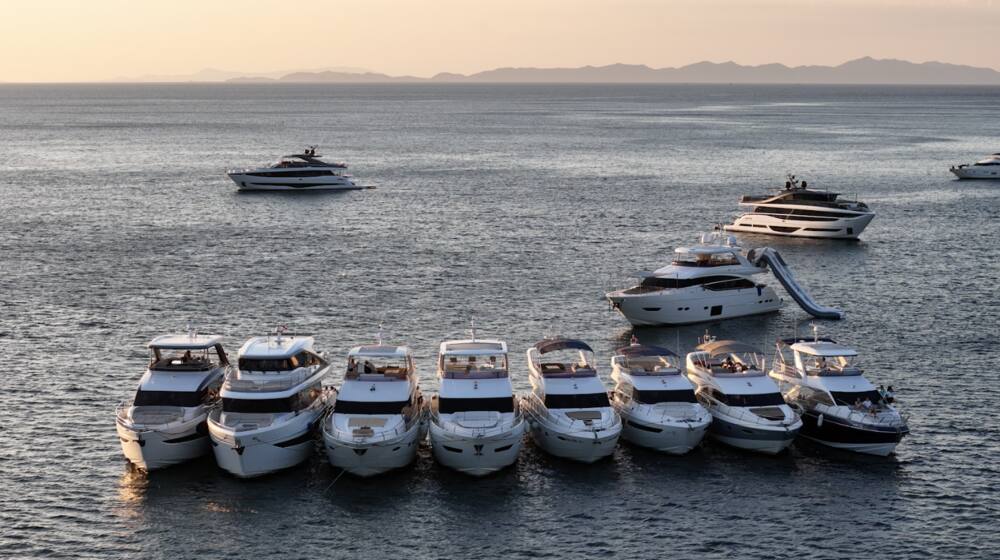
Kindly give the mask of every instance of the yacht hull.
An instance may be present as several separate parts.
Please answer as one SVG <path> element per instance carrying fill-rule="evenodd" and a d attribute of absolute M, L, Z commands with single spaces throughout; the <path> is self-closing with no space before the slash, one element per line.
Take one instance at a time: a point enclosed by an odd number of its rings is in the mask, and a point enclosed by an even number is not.
<path fill-rule="evenodd" d="M 830 415 L 821 415 L 811 410 L 802 415 L 803 427 L 801 432 L 802 436 L 821 444 L 835 448 L 865 454 L 880 456 L 888 456 L 893 452 L 904 436 L 908 434 L 908 428 L 904 425 L 894 428 L 861 427 L 834 417 Z M 818 421 L 820 416 L 824 416 L 822 422 Z"/>
<path fill-rule="evenodd" d="M 531 435 L 534 442 L 547 453 L 562 458 L 587 463 L 593 463 L 612 455 L 616 447 L 622 431 L 620 423 L 608 428 L 591 431 L 578 431 L 568 432 L 534 418 L 531 422 Z"/>
<path fill-rule="evenodd" d="M 363 187 L 357 185 L 349 178 L 334 176 L 306 177 L 259 177 L 243 173 L 230 173 L 229 176 L 237 186 L 240 191 L 312 191 L 361 190 Z"/>
<path fill-rule="evenodd" d="M 723 226 L 724 231 L 762 234 L 795 237 L 837 239 L 857 239 L 874 217 L 873 213 L 859 215 L 855 217 L 833 219 L 821 221 L 811 221 L 788 219 L 784 219 L 764 214 L 748 213 L 741 216 L 732 224 Z"/>
<path fill-rule="evenodd" d="M 232 475 L 242 478 L 251 478 L 261 476 L 295 466 L 309 459 L 315 451 L 314 423 L 320 418 L 320 412 L 314 412 L 309 414 L 303 413 L 279 424 L 255 430 L 235 431 L 224 427 L 210 420 L 208 425 L 214 454 L 218 465 Z"/>
<path fill-rule="evenodd" d="M 713 420 L 708 431 L 712 438 L 725 444 L 737 448 L 767 454 L 775 455 L 789 447 L 799 432 L 801 424 L 794 428 L 766 428 L 756 425 L 749 425 L 723 418 L 719 415 L 713 415 Z"/>
<path fill-rule="evenodd" d="M 473 436 L 455 433 L 445 429 L 436 423 L 431 422 L 429 431 L 434 457 L 442 465 L 472 476 L 484 476 L 501 470 L 516 462 L 521 446 L 525 430 L 525 423 L 523 419 L 510 430 L 494 435 Z"/>
<path fill-rule="evenodd" d="M 615 293 L 607 295 L 614 307 L 634 326 L 683 325 L 774 312 L 780 309 L 781 301 L 774 289 L 768 286 L 760 286 L 752 288 L 718 291 L 708 290 L 701 287 L 694 287 L 632 296 Z"/>
<path fill-rule="evenodd" d="M 415 422 L 407 432 L 396 438 L 377 442 L 338 440 L 324 428 L 323 437 L 327 456 L 331 464 L 356 476 L 367 477 L 378 475 L 396 469 L 406 467 L 415 461 L 420 444 L 426 436 L 426 425 L 422 422 Z"/>
<path fill-rule="evenodd" d="M 121 422 L 117 422 L 117 431 L 124 456 L 138 468 L 147 472 L 171 466 L 198 458 L 208 453 L 211 449 L 204 416 L 188 424 L 169 431 L 150 429 L 142 429 L 125 425 Z"/>
<path fill-rule="evenodd" d="M 962 166 L 950 168 L 950 171 L 960 179 L 985 179 L 1000 180 L 1000 166 L 996 165 L 990 165 L 988 166 Z"/>
<path fill-rule="evenodd" d="M 684 424 L 667 424 L 648 421 L 623 412 L 622 417 L 623 428 L 622 437 L 631 443 L 665 453 L 676 455 L 686 454 L 699 445 L 707 433 L 711 420 L 696 423 Z"/>

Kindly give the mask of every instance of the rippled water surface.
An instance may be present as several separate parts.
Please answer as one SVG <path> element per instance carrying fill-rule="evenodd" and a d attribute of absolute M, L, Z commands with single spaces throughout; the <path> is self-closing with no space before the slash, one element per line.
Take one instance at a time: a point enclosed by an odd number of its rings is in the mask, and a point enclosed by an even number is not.
<path fill-rule="evenodd" d="M 513 558 L 598 556 L 627 558 L 790 557 L 827 558 L 996 558 L 1000 487 L 997 481 L 999 371 L 1000 184 L 953 181 L 946 167 L 1000 150 L 1000 89 L 675 86 L 420 86 L 0 86 L 0 403 L 0 557 L 204 557 Z M 634 332 L 600 300 L 604 290 L 623 285 L 633 271 L 664 265 L 674 247 L 736 214 L 738 197 L 779 185 L 787 171 L 868 202 L 878 214 L 859 244 L 742 236 L 744 246 L 775 246 L 818 301 L 846 309 L 847 321 L 820 324 L 823 333 L 859 348 L 870 380 L 895 386 L 913 430 L 892 458 L 865 458 L 800 444 L 778 457 L 755 456 L 708 443 L 688 456 L 669 458 L 623 444 L 612 459 L 588 467 L 550 458 L 527 444 L 515 469 L 477 481 L 437 467 L 425 449 L 414 468 L 367 481 L 340 475 L 319 456 L 299 468 L 257 480 L 239 481 L 216 470 L 211 458 L 147 476 L 129 469 L 120 454 L 113 418 L 114 405 L 132 391 L 145 365 L 145 342 L 194 320 L 201 330 L 225 334 L 231 352 L 247 337 L 286 323 L 313 334 L 341 367 L 348 347 L 372 339 L 380 321 L 391 339 L 414 347 L 425 391 L 437 391 L 432 362 L 440 340 L 460 336 L 474 317 L 480 333 L 509 341 L 516 387 L 527 389 L 523 350 L 545 334 L 564 333 L 592 342 L 603 364 Z M 261 163 L 314 142 L 376 190 L 324 195 L 239 195 L 222 172 L 228 167 Z M 781 313 L 707 326 L 713 333 L 771 347 L 774 338 L 807 328 L 809 317 L 787 298 Z M 691 350 L 706 325 L 634 331 L 641 341 Z"/>

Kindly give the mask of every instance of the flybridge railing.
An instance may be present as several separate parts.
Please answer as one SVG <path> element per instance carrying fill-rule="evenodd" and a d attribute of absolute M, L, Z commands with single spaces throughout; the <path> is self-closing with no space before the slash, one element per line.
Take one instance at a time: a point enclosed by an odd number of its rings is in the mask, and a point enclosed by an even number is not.
<path fill-rule="evenodd" d="M 879 408 L 875 406 L 869 410 L 857 410 L 845 405 L 840 405 L 832 406 L 821 403 L 817 403 L 815 410 L 822 414 L 845 419 L 856 424 L 865 425 L 871 425 L 877 427 L 890 427 L 899 428 L 908 423 L 908 415 L 903 414 L 892 408 Z M 829 410 L 834 408 L 847 409 L 846 416 L 838 411 Z M 827 410 L 820 409 L 821 406 Z"/>
<path fill-rule="evenodd" d="M 172 427 L 183 425 L 206 411 L 210 411 L 217 406 L 200 405 L 196 407 L 154 406 L 143 406 L 137 419 L 134 414 L 130 417 L 127 410 L 133 406 L 134 399 L 127 399 L 120 402 L 116 407 L 116 421 L 126 427 L 140 431 L 146 431 L 141 428 L 136 428 L 135 425 L 157 426 L 160 430 L 168 430 Z"/>
<path fill-rule="evenodd" d="M 639 403 L 631 400 L 631 409 L 634 413 L 638 413 L 651 418 L 657 418 L 662 421 L 685 422 L 685 423 L 698 420 L 699 412 L 706 409 L 699 403 L 679 403 L 653 404 Z"/>
<path fill-rule="evenodd" d="M 595 426 L 595 422 L 601 422 L 603 419 L 603 415 L 592 419 L 575 419 L 563 414 L 553 414 L 549 413 L 547 408 L 541 403 L 537 396 L 532 393 L 525 397 L 525 408 L 530 415 L 539 418 L 544 418 L 558 425 L 573 429 L 595 431 L 608 428 L 613 427 L 622 421 L 616 412 L 612 412 L 612 421 L 609 425 L 602 424 Z"/>
<path fill-rule="evenodd" d="M 366 426 L 362 425 L 350 426 L 346 429 L 339 428 L 334 421 L 332 411 L 324 421 L 324 428 L 329 434 L 342 441 L 355 443 L 380 442 L 397 438 L 406 434 L 417 425 L 425 420 L 427 412 L 425 407 L 421 407 L 415 413 L 403 414 L 405 421 L 389 430 L 375 429 L 381 426 Z M 364 430 L 370 430 L 367 434 Z"/>

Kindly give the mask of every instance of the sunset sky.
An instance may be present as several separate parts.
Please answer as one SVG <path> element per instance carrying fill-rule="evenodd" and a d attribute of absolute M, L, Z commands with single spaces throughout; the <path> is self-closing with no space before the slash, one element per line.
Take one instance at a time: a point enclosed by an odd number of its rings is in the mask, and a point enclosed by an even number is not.
<path fill-rule="evenodd" d="M 96 81 L 147 74 L 190 74 L 204 68 L 251 72 L 306 69 L 335 66 L 359 67 L 396 75 L 429 76 L 442 71 L 469 73 L 502 66 L 563 66 L 600 65 L 620 62 L 665 67 L 706 60 L 744 63 L 837 64 L 857 57 L 900 58 L 919 62 L 934 60 L 1000 69 L 1000 0 L 365 0 L 296 2 L 287 0 L 6 0 L 0 26 L 0 82 Z"/>

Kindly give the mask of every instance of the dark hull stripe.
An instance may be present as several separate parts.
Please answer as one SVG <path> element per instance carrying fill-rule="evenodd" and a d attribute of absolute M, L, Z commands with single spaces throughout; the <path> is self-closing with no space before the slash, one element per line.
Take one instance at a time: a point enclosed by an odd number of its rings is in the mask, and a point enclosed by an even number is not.
<path fill-rule="evenodd" d="M 308 431 L 294 438 L 281 442 L 273 444 L 276 446 L 284 448 L 305 443 L 309 442 L 313 439 L 311 431 Z"/>
<path fill-rule="evenodd" d="M 841 420 L 825 416 L 822 426 L 817 426 L 818 414 L 811 411 L 805 413 L 802 417 L 803 425 L 802 434 L 818 440 L 836 443 L 851 444 L 869 444 L 898 443 L 908 432 L 908 428 L 904 425 L 900 429 L 888 428 L 862 428 L 845 423 Z"/>

